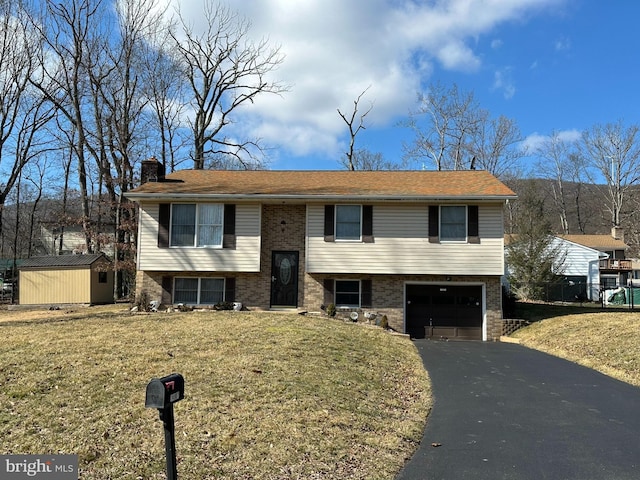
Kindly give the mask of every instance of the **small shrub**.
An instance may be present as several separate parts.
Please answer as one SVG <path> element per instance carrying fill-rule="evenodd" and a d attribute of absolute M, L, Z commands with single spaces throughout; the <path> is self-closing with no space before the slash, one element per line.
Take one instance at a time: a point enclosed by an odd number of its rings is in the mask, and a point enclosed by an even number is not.
<path fill-rule="evenodd" d="M 335 317 L 336 313 L 336 308 L 335 304 L 331 303 L 332 304 L 327 305 L 326 310 L 327 315 L 331 317 Z"/>
<path fill-rule="evenodd" d="M 233 303 L 224 301 L 226 302 L 220 302 L 214 305 L 214 309 L 217 310 L 231 310 L 235 309 Z"/>
<path fill-rule="evenodd" d="M 145 312 L 149 311 L 150 307 L 150 305 L 149 294 L 145 291 L 143 289 L 137 297 L 134 306 L 136 306 L 139 312 Z"/>
<path fill-rule="evenodd" d="M 384 329 L 387 329 L 388 327 L 388 319 L 386 315 L 382 315 L 382 316 L 379 321 L 379 326 Z"/>

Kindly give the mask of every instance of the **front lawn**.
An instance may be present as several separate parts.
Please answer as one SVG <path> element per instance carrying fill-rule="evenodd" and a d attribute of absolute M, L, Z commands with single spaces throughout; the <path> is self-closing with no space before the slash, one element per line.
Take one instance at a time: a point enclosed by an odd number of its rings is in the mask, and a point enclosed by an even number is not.
<path fill-rule="evenodd" d="M 512 337 L 519 338 L 522 344 L 575 362 L 631 384 L 640 386 L 640 312 L 623 311 L 583 310 L 581 314 L 572 309 L 562 314 L 561 306 L 550 307 L 546 314 L 542 304 L 536 308 L 538 317 L 536 322 L 515 332 Z"/>
<path fill-rule="evenodd" d="M 418 446 L 431 403 L 429 383 L 420 358 L 410 340 L 383 331 L 327 319 L 289 314 L 237 312 L 203 312 L 132 315 L 122 309 L 93 308 L 22 315 L 6 311 L 0 311 L 0 405 L 0 452 L 6 454 L 78 453 L 82 479 L 165 479 L 164 436 L 157 410 L 144 409 L 145 385 L 153 377 L 179 371 L 185 378 L 185 399 L 175 405 L 178 472 L 180 478 L 278 479 L 301 478 L 393 479 Z"/>

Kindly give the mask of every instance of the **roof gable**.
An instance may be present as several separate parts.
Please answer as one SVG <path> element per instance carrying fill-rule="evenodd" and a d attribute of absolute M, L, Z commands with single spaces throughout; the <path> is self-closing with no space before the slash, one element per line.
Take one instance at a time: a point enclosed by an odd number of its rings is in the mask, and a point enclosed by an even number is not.
<path fill-rule="evenodd" d="M 146 183 L 128 193 L 131 198 L 144 198 L 168 196 L 193 195 L 279 198 L 294 197 L 311 199 L 328 197 L 367 198 L 424 199 L 428 198 L 451 199 L 463 198 L 470 199 L 497 199 L 516 198 L 515 193 L 487 171 L 277 171 L 271 170 L 245 171 L 181 170 L 167 176 L 164 181 Z"/>

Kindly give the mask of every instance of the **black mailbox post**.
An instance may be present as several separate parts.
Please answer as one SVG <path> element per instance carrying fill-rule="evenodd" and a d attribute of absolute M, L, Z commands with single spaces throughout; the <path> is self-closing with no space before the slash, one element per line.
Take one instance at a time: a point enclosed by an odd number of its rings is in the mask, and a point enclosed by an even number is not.
<path fill-rule="evenodd" d="M 161 378 L 154 378 L 148 384 L 146 389 L 145 408 L 156 408 L 159 412 L 159 417 L 163 422 L 165 437 L 165 448 L 166 454 L 167 476 L 167 480 L 177 480 L 177 471 L 175 445 L 175 434 L 173 404 L 178 401 L 184 399 L 184 379 L 181 374 L 175 373 Z"/>

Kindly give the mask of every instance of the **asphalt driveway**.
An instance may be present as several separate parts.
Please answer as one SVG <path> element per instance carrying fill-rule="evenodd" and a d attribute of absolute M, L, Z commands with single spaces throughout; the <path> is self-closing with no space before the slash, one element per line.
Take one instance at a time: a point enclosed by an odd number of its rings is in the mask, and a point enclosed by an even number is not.
<path fill-rule="evenodd" d="M 519 479 L 526 480 L 631 480 L 640 478 L 640 389 L 564 360 L 514 344 L 479 342 L 452 342 L 415 340 L 431 379 L 435 402 L 427 424 L 421 446 L 396 479 L 401 480 Z"/>

